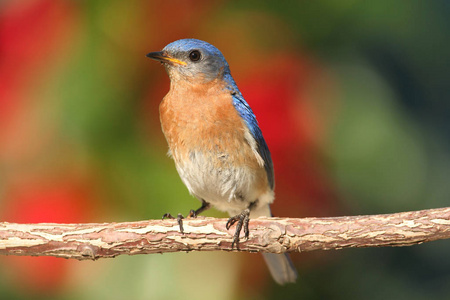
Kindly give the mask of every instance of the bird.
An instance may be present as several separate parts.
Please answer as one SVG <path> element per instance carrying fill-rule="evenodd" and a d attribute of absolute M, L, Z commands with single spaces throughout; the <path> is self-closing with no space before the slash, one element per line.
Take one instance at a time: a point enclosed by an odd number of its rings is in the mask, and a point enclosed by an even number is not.
<path fill-rule="evenodd" d="M 230 216 L 226 225 L 227 230 L 236 223 L 236 231 L 233 237 L 232 246 L 239 244 L 239 237 L 243 226 L 245 238 L 249 237 L 248 223 L 250 218 L 271 216 L 270 204 L 274 201 L 274 175 L 272 158 L 266 142 L 253 112 L 240 91 L 231 74 L 229 65 L 221 52 L 212 44 L 196 39 L 181 39 L 168 44 L 160 51 L 150 52 L 146 56 L 163 64 L 170 80 L 170 89 L 159 105 L 161 127 L 169 147 L 168 155 L 172 158 L 181 179 L 191 194 L 201 201 L 201 207 L 190 211 L 189 217 L 195 217 L 212 206 L 221 211 L 227 212 Z M 293 283 L 297 278 L 297 272 L 288 254 L 262 253 L 271 274 L 275 281 L 280 284 Z M 182 217 L 179 213 L 178 220 L 182 231 Z M 172 217 L 169 213 L 165 217 Z"/>

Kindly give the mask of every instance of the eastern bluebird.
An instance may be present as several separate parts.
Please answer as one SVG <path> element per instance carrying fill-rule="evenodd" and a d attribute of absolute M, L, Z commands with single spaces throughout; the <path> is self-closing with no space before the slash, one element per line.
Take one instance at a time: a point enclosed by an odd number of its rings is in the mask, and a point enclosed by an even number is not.
<path fill-rule="evenodd" d="M 271 216 L 270 205 L 274 199 L 274 178 L 273 165 L 270 152 L 252 110 L 243 97 L 230 73 L 229 65 L 220 51 L 209 43 L 194 39 L 182 39 L 169 44 L 161 52 L 151 52 L 146 56 L 163 63 L 170 78 L 170 90 L 163 99 L 159 107 L 162 130 L 169 146 L 169 155 L 173 158 L 179 175 L 191 194 L 198 198 L 202 203 L 201 207 L 195 211 L 191 211 L 190 216 L 195 216 L 212 206 L 222 211 L 228 212 L 231 216 L 227 223 L 227 229 L 237 222 L 232 246 L 239 241 L 239 235 L 243 226 L 247 239 L 249 217 Z M 274 279 L 280 284 L 295 282 L 297 275 L 289 256 L 285 254 L 262 253 Z"/>

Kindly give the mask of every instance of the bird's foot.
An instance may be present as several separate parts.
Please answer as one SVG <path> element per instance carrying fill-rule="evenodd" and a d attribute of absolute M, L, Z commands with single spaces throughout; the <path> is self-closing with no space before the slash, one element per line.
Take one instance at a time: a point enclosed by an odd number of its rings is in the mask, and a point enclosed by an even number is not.
<path fill-rule="evenodd" d="M 197 214 L 195 210 L 191 209 L 188 215 L 187 214 L 187 218 L 197 218 Z"/>
<path fill-rule="evenodd" d="M 178 223 L 179 227 L 181 233 L 184 234 L 183 221 L 182 221 L 184 218 L 182 214 L 180 213 L 179 213 L 176 218 Z M 162 218 L 163 220 L 166 219 L 176 219 L 169 213 L 165 213 Z"/>
<path fill-rule="evenodd" d="M 202 204 L 201 207 L 196 210 L 191 209 L 189 213 L 186 218 L 197 218 L 198 215 L 202 212 L 210 208 L 210 204 L 202 200 Z M 184 234 L 183 221 L 184 218 L 182 214 L 179 213 L 176 218 L 180 229 L 180 232 Z M 172 219 L 176 219 L 169 213 L 167 213 L 163 215 L 162 219 L 168 219 L 166 218 Z"/>
<path fill-rule="evenodd" d="M 233 250 L 235 243 L 237 248 L 239 248 L 239 243 L 240 239 L 239 236 L 243 226 L 244 228 L 244 235 L 247 240 L 249 237 L 249 222 L 250 208 L 247 208 L 239 214 L 229 218 L 226 225 L 227 230 L 233 225 L 237 222 L 236 229 L 233 238 L 231 247 Z"/>

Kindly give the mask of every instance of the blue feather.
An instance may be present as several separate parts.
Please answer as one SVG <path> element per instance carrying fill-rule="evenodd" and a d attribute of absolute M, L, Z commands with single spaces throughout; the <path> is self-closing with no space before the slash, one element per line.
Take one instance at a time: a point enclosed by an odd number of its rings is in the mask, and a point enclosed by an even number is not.
<path fill-rule="evenodd" d="M 240 92 L 236 93 L 232 92 L 233 104 L 236 109 L 245 122 L 257 143 L 257 147 L 258 152 L 264 160 L 264 166 L 267 174 L 269 185 L 273 191 L 274 185 L 274 177 L 273 164 L 270 152 L 262 134 L 262 132 L 258 125 L 256 118 L 252 110 L 248 104 L 242 96 Z"/>

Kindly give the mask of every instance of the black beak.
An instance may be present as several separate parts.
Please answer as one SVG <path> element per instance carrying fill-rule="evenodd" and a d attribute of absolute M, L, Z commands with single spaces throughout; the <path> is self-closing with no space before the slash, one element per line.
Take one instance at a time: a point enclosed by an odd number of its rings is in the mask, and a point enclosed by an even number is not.
<path fill-rule="evenodd" d="M 163 51 L 158 51 L 156 52 L 151 52 L 146 55 L 146 57 L 162 62 L 164 62 L 164 60 L 166 56 Z"/>
<path fill-rule="evenodd" d="M 186 63 L 178 59 L 174 58 L 170 56 L 164 51 L 160 51 L 156 52 L 151 52 L 146 55 L 147 57 L 160 62 L 163 63 L 168 63 L 174 65 L 183 65 L 183 66 L 187 65 Z"/>

